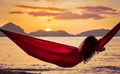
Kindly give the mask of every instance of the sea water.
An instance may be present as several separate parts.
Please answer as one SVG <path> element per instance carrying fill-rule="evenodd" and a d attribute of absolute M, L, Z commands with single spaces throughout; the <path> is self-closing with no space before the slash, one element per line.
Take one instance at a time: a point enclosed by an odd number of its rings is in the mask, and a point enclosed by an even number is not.
<path fill-rule="evenodd" d="M 28 55 L 20 48 L 13 42 L 8 38 L 6 37 L 0 37 L 0 69 L 6 69 L 19 70 L 23 70 L 27 72 L 33 73 L 52 74 L 120 74 L 120 37 L 115 37 L 105 46 L 106 50 L 105 51 L 95 55 L 90 61 L 85 64 L 84 63 L 80 63 L 74 67 L 70 68 L 65 68 L 59 67 L 53 64 L 42 61 L 32 57 Z M 78 47 L 80 44 L 85 38 L 86 37 L 36 37 L 39 38 L 52 41 L 69 45 L 73 46 Z"/>

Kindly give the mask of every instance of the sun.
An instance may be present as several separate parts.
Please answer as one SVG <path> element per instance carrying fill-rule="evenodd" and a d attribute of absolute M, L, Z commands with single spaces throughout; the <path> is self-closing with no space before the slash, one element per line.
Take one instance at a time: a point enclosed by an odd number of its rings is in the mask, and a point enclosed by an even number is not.
<path fill-rule="evenodd" d="M 45 31 L 49 32 L 49 31 L 53 30 L 50 28 L 46 28 Z"/>

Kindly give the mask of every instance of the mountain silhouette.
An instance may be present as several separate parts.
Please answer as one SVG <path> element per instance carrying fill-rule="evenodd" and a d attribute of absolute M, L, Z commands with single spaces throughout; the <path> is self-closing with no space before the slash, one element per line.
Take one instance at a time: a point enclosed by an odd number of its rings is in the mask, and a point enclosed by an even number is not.
<path fill-rule="evenodd" d="M 14 32 L 25 35 L 36 36 L 40 36 L 41 38 L 41 36 L 45 37 L 56 36 L 54 37 L 65 36 L 86 36 L 84 37 L 92 35 L 95 36 L 103 36 L 111 30 L 107 29 L 100 29 L 85 31 L 75 35 L 67 33 L 67 32 L 62 30 L 54 31 L 46 31 L 40 30 L 33 32 L 28 33 L 30 34 L 25 33 L 25 31 L 19 26 L 18 26 L 15 24 L 11 22 L 8 23 L 1 27 L 0 28 L 3 29 Z M 6 36 L 4 34 L 0 32 L 0 37 L 2 36 Z M 116 35 L 116 36 L 120 36 L 120 30 Z"/>
<path fill-rule="evenodd" d="M 0 28 L 6 30 L 14 32 L 21 34 L 27 35 L 21 27 L 16 25 L 13 23 L 10 22 L 1 27 Z M 6 36 L 4 34 L 0 32 L 0 36 Z"/>
<path fill-rule="evenodd" d="M 107 34 L 110 30 L 108 29 L 97 29 L 95 30 L 91 30 L 82 32 L 78 34 L 75 35 L 78 36 L 91 36 L 89 35 L 98 36 L 103 36 Z M 120 36 L 120 30 L 116 35 L 116 36 Z"/>
<path fill-rule="evenodd" d="M 29 35 L 34 36 L 73 36 L 73 35 L 68 33 L 65 31 L 60 30 L 56 31 L 49 31 L 37 30 L 39 31 L 29 33 Z"/>

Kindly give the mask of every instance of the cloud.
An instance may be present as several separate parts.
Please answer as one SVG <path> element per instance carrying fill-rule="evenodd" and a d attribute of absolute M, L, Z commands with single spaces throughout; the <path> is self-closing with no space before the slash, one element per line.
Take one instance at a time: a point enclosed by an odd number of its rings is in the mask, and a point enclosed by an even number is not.
<path fill-rule="evenodd" d="M 55 17 L 55 19 L 90 19 L 90 18 L 98 20 L 96 19 L 103 19 L 105 17 L 95 14 L 88 13 L 78 14 L 70 12 L 66 12 L 64 13 L 63 13 Z"/>
<path fill-rule="evenodd" d="M 33 0 L 31 1 L 39 2 L 41 0 Z"/>
<path fill-rule="evenodd" d="M 42 1 L 53 2 L 59 1 L 57 0 L 30 0 L 28 1 L 33 1 L 37 2 Z"/>
<path fill-rule="evenodd" d="M 58 13 L 53 13 L 45 11 L 40 11 L 36 12 L 29 12 L 28 14 L 36 17 L 37 16 L 56 16 L 60 14 Z"/>
<path fill-rule="evenodd" d="M 99 6 L 93 7 L 95 6 L 86 6 L 84 7 L 77 7 L 77 9 L 79 9 L 85 12 L 93 13 L 98 14 L 112 15 L 116 15 L 120 14 L 120 12 L 119 12 L 115 9 L 109 7 Z"/>
<path fill-rule="evenodd" d="M 56 11 L 65 11 L 67 9 L 63 9 L 54 7 L 41 7 L 33 6 L 21 5 L 15 5 L 15 7 L 23 8 L 30 9 L 34 9 L 43 10 Z"/>
<path fill-rule="evenodd" d="M 33 16 L 36 17 L 40 17 L 49 16 L 53 16 L 55 20 L 56 19 L 60 19 L 64 20 L 73 19 L 90 19 L 90 18 L 98 20 L 96 19 L 103 19 L 104 17 L 96 14 L 86 13 L 82 14 L 78 14 L 70 12 L 57 13 L 53 13 L 44 11 L 40 11 L 38 12 L 29 12 L 28 14 Z"/>
<path fill-rule="evenodd" d="M 79 13 L 74 11 L 74 14 L 72 10 L 71 12 L 71 8 L 69 11 L 69 9 L 65 9 L 53 7 L 40 7 L 34 6 L 20 5 L 15 5 L 15 7 L 23 8 L 28 9 L 33 9 L 33 11 L 26 12 L 28 13 L 26 14 L 31 15 L 35 17 L 40 17 L 53 16 L 55 20 L 56 19 L 66 20 L 75 19 L 93 19 L 97 20 L 107 18 L 112 15 L 120 15 L 120 11 L 119 13 L 116 9 L 108 7 L 100 6 L 89 6 L 79 7 L 73 8 L 73 10 L 77 10 L 75 9 L 82 11 Z M 12 14 L 22 14 L 22 12 L 17 11 L 15 12 L 9 12 Z M 34 11 L 36 9 L 39 11 Z M 58 11 L 59 12 L 54 12 L 54 11 Z"/>
<path fill-rule="evenodd" d="M 38 2 L 42 0 L 12 0 L 10 1 L 16 2 L 20 1 L 21 2 L 29 2 L 27 1 L 32 2 Z"/>
<path fill-rule="evenodd" d="M 91 0 L 93 1 L 100 2 L 104 2 L 109 0 Z"/>
<path fill-rule="evenodd" d="M 8 13 L 12 14 L 23 14 L 23 12 L 21 11 L 12 11 Z"/>

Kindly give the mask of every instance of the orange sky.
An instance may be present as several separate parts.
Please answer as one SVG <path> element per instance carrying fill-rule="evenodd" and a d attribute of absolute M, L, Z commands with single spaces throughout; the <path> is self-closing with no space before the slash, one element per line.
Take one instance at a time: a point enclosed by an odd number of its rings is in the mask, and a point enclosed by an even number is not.
<path fill-rule="evenodd" d="M 109 29 L 111 28 L 119 22 L 120 22 L 120 5 L 119 7 L 120 0 L 0 0 L 0 13 L 1 11 L 0 18 L 0 26 L 2 26 L 7 23 L 10 22 L 12 22 L 20 26 L 21 27 L 28 33 L 32 31 L 40 30 L 44 30 L 49 27 L 50 28 L 53 30 L 64 30 L 72 34 L 76 34 L 81 32 L 83 31 L 95 29 L 100 29 L 102 28 Z"/>

